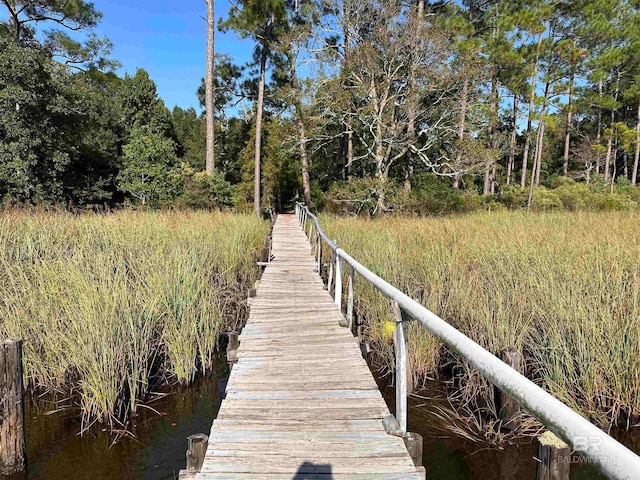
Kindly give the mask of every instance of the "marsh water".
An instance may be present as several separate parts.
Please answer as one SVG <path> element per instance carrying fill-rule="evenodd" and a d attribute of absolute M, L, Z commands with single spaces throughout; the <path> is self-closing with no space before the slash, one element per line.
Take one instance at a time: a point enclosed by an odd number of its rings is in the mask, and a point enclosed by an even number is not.
<path fill-rule="evenodd" d="M 82 435 L 78 434 L 82 427 L 77 410 L 67 409 L 55 412 L 57 404 L 43 399 L 30 399 L 26 404 L 27 427 L 26 434 L 29 469 L 25 474 L 12 478 L 18 479 L 61 480 L 65 479 L 92 480 L 122 479 L 169 480 L 177 479 L 178 471 L 185 466 L 186 437 L 195 433 L 208 432 L 220 406 L 228 373 L 225 361 L 220 361 L 217 375 L 200 379 L 191 387 L 176 387 L 148 403 L 129 428 L 130 433 L 115 440 L 114 434 L 96 425 Z M 501 449 L 491 448 L 450 435 L 443 435 L 443 429 L 436 425 L 430 404 L 433 400 L 412 399 L 409 411 L 409 429 L 424 436 L 424 451 L 423 462 L 427 469 L 429 480 L 535 480 L 536 462 L 536 447 L 534 442 L 524 442 L 518 445 L 508 445 Z M 571 480 L 593 480 L 605 478 L 587 465 L 573 465 Z M 393 409 L 393 388 L 383 386 L 382 390 L 389 406 Z M 639 442 L 635 442 L 635 449 L 640 447 Z"/>

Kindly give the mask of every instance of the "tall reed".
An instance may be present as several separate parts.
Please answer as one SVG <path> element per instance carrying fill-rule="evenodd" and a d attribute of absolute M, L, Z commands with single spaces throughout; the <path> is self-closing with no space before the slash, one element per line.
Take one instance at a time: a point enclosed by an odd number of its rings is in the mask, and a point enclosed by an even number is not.
<path fill-rule="evenodd" d="M 76 216 L 62 212 L 11 210 L 0 213 L 0 336 L 24 338 L 24 364 L 28 386 L 77 391 L 84 419 L 88 422 L 98 420 L 114 424 L 139 408 L 152 387 L 171 377 L 184 384 L 192 381 L 197 371 L 211 369 L 219 334 L 249 285 L 255 280 L 257 273 L 252 255 L 264 241 L 269 226 L 252 216 L 201 212 L 149 212 L 123 211 L 106 215 L 91 214 Z"/>
<path fill-rule="evenodd" d="M 412 219 L 390 218 L 367 220 L 324 216 L 321 220 L 332 238 L 337 238 L 340 246 L 379 275 L 409 294 L 497 356 L 506 348 L 515 348 L 524 355 L 527 376 L 604 428 L 637 422 L 640 412 L 640 245 L 637 232 L 640 215 L 633 213 L 572 213 L 527 214 L 519 212 L 505 212 L 432 219 Z M 457 410 L 475 418 L 481 410 L 497 418 L 492 387 L 464 362 L 449 351 L 424 330 L 413 326 L 410 332 L 410 363 L 417 383 L 432 375 L 451 380 L 456 388 L 450 391 Z M 392 317 L 387 301 L 361 280 L 356 286 L 356 310 L 386 366 L 392 363 L 392 346 L 380 325 Z"/>

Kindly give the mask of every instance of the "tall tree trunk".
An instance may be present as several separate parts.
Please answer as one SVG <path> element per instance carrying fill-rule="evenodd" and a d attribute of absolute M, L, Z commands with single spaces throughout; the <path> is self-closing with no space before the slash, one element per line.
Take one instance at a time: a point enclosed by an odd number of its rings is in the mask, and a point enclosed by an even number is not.
<path fill-rule="evenodd" d="M 8 10 L 9 31 L 11 32 L 16 40 L 20 40 L 21 32 L 21 23 L 18 16 L 18 10 L 16 7 L 16 0 L 6 0 L 2 3 L 4 3 Z"/>
<path fill-rule="evenodd" d="M 459 169 L 462 162 L 462 142 L 464 139 L 464 134 L 466 119 L 466 114 L 468 102 L 468 97 L 469 77 L 465 74 L 461 96 L 460 112 L 457 133 L 457 139 L 459 143 L 459 147 L 456 156 L 455 167 Z M 459 189 L 460 173 L 456 172 L 453 179 L 453 189 Z"/>
<path fill-rule="evenodd" d="M 507 185 L 511 185 L 514 168 L 515 158 L 515 154 L 517 138 L 517 127 L 518 107 L 518 103 L 517 96 L 518 95 L 514 94 L 513 103 L 513 124 L 511 133 L 509 151 L 509 155 L 507 167 L 507 177 L 506 181 Z"/>
<path fill-rule="evenodd" d="M 574 74 L 572 69 L 570 76 L 569 83 L 569 87 L 567 109 L 565 132 L 564 150 L 563 159 L 563 175 L 568 176 L 569 153 L 570 147 L 570 133 L 572 118 L 572 113 L 573 107 L 572 102 L 573 96 L 573 92 Z"/>
<path fill-rule="evenodd" d="M 413 59 L 410 70 L 409 87 L 411 97 L 408 106 L 408 118 L 407 131 L 408 141 L 412 147 L 417 142 L 415 124 L 417 115 L 418 103 L 418 98 L 416 76 L 416 59 L 418 55 L 419 43 L 421 32 L 422 20 L 424 9 L 424 0 L 419 0 L 414 19 L 414 35 L 412 43 L 412 51 Z M 406 163 L 405 182 L 404 186 L 406 191 L 410 191 L 413 174 L 413 153 L 411 148 L 407 151 L 406 158 Z"/>
<path fill-rule="evenodd" d="M 353 135 L 351 119 L 351 101 L 349 100 L 343 136 L 343 178 L 348 180 L 351 176 L 351 167 L 353 160 Z M 344 72 L 349 72 L 349 65 L 351 49 L 351 41 L 350 28 L 351 16 L 350 12 L 351 6 L 348 1 L 344 1 L 342 6 L 343 22 L 344 48 L 344 58 L 342 68 Z"/>
<path fill-rule="evenodd" d="M 535 163 L 535 185 L 538 186 L 540 182 L 540 175 L 544 141 L 544 134 L 546 125 L 545 120 L 546 114 L 548 107 L 548 98 L 550 90 L 550 84 L 548 81 L 545 85 L 542 110 L 536 138 Z"/>
<path fill-rule="evenodd" d="M 634 187 L 637 183 L 638 166 L 640 158 L 640 101 L 638 104 L 637 114 L 636 135 L 636 141 L 634 155 L 634 160 L 632 172 L 631 183 Z"/>
<path fill-rule="evenodd" d="M 607 148 L 605 156 L 604 174 L 604 178 L 605 182 L 609 180 L 610 176 L 610 168 L 612 151 L 613 141 L 613 126 L 615 119 L 615 112 L 612 108 L 611 115 L 611 121 L 610 128 L 611 132 L 607 141 Z"/>
<path fill-rule="evenodd" d="M 524 190 L 526 184 L 526 180 L 528 157 L 531 142 L 532 118 L 534 111 L 534 104 L 538 73 L 539 61 L 539 53 L 542 40 L 542 33 L 540 33 L 538 38 L 533 73 L 531 79 L 531 83 L 528 114 L 527 121 L 527 127 L 523 155 L 523 159 L 521 177 L 521 190 Z"/>
<path fill-rule="evenodd" d="M 207 51 L 205 89 L 206 139 L 206 170 L 207 174 L 212 175 L 215 168 L 215 137 L 214 124 L 215 120 L 214 91 L 214 43 L 215 21 L 214 8 L 215 0 L 206 0 L 207 6 Z"/>
<path fill-rule="evenodd" d="M 499 81 L 494 71 L 491 81 L 492 89 L 490 109 L 490 118 L 488 134 L 491 149 L 497 149 L 496 135 L 498 106 L 499 102 Z M 489 195 L 495 193 L 496 169 L 495 160 L 487 166 L 484 177 L 483 195 Z"/>
<path fill-rule="evenodd" d="M 301 163 L 301 169 L 303 188 L 303 195 L 306 205 L 311 206 L 311 193 L 308 166 L 308 159 L 306 147 L 306 143 L 307 141 L 304 124 L 299 113 L 298 117 L 299 143 Z"/>
<path fill-rule="evenodd" d="M 260 74 L 257 103 L 256 108 L 256 124 L 254 168 L 254 211 L 259 218 L 262 218 L 261 203 L 261 177 L 260 173 L 261 167 L 261 144 L 262 122 L 264 98 L 267 52 L 263 46 L 260 58 Z"/>
<path fill-rule="evenodd" d="M 608 180 L 610 174 L 609 169 L 612 157 L 613 137 L 614 133 L 613 131 L 615 120 L 615 116 L 616 108 L 614 107 L 611 111 L 611 125 L 610 123 L 611 134 L 608 139 L 607 150 L 605 160 L 605 170 L 604 175 L 605 181 Z M 617 74 L 615 92 L 614 96 L 614 100 L 616 103 L 619 95 L 620 72 L 618 70 Z M 616 158 L 614 156 L 613 161 L 614 173 L 613 177 L 615 177 Z"/>
<path fill-rule="evenodd" d="M 533 186 L 538 184 L 539 180 L 542 156 L 543 141 L 545 125 L 545 117 L 548 103 L 547 101 L 549 93 L 550 84 L 548 81 L 545 85 L 544 96 L 544 101 L 536 137 L 536 146 L 534 154 L 534 159 L 532 167 L 527 204 L 527 211 L 530 211 L 533 198 Z"/>
<path fill-rule="evenodd" d="M 597 126 L 596 141 L 596 145 L 599 146 L 601 141 L 602 114 L 602 110 L 601 106 L 600 106 L 603 94 L 603 82 L 601 78 L 598 85 L 599 93 L 599 101 L 597 117 Z M 600 152 L 598 149 L 596 160 L 596 174 L 600 174 Z"/>

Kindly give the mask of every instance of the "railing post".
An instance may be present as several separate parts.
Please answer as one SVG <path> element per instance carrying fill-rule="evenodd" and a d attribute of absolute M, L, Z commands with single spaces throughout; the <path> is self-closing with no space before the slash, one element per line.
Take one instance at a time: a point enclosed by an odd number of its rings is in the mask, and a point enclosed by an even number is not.
<path fill-rule="evenodd" d="M 349 328 L 353 333 L 353 315 L 354 293 L 354 287 L 355 271 L 353 267 L 350 267 L 350 271 L 348 281 L 348 292 L 347 311 L 346 315 L 349 326 Z"/>
<path fill-rule="evenodd" d="M 327 285 L 327 289 L 330 294 L 331 290 L 331 286 L 333 278 L 335 255 L 336 257 L 335 251 L 332 251 L 331 257 L 330 258 L 329 273 Z"/>
<path fill-rule="evenodd" d="M 407 355 L 406 332 L 406 322 L 404 321 L 401 309 L 397 301 L 392 301 L 392 307 L 396 323 L 394 334 L 395 366 L 396 390 L 396 418 L 403 434 L 407 433 Z"/>
<path fill-rule="evenodd" d="M 317 237 L 317 253 L 318 259 L 317 257 L 318 272 L 321 277 L 322 274 L 322 268 L 321 270 L 322 264 L 322 240 L 320 235 L 318 232 Z"/>
<path fill-rule="evenodd" d="M 337 306 L 339 311 L 341 309 L 342 295 L 342 258 L 336 255 L 336 274 L 335 293 L 334 302 Z"/>

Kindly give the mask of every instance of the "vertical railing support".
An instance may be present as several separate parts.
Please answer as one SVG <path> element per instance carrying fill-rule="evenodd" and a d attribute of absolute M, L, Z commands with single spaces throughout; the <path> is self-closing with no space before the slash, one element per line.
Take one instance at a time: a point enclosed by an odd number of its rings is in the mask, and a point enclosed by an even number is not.
<path fill-rule="evenodd" d="M 392 307 L 396 323 L 394 334 L 395 366 L 396 390 L 396 419 L 403 434 L 407 432 L 407 354 L 406 331 L 406 322 L 403 317 L 402 311 L 397 301 L 392 301 Z"/>
<path fill-rule="evenodd" d="M 317 270 L 320 276 L 322 276 L 322 240 L 320 235 L 318 232 L 317 239 Z"/>
<path fill-rule="evenodd" d="M 333 250 L 330 258 L 329 273 L 327 284 L 327 289 L 330 293 L 331 292 L 331 288 L 334 272 L 334 263 L 336 255 L 334 250 Z"/>
<path fill-rule="evenodd" d="M 334 302 L 337 306 L 339 311 L 340 309 L 341 311 L 342 293 L 342 258 L 336 255 L 336 266 L 335 289 L 335 293 Z"/>
<path fill-rule="evenodd" d="M 348 289 L 347 310 L 346 314 L 349 328 L 353 333 L 353 316 L 354 294 L 354 288 L 355 270 L 351 266 L 348 279 Z"/>

